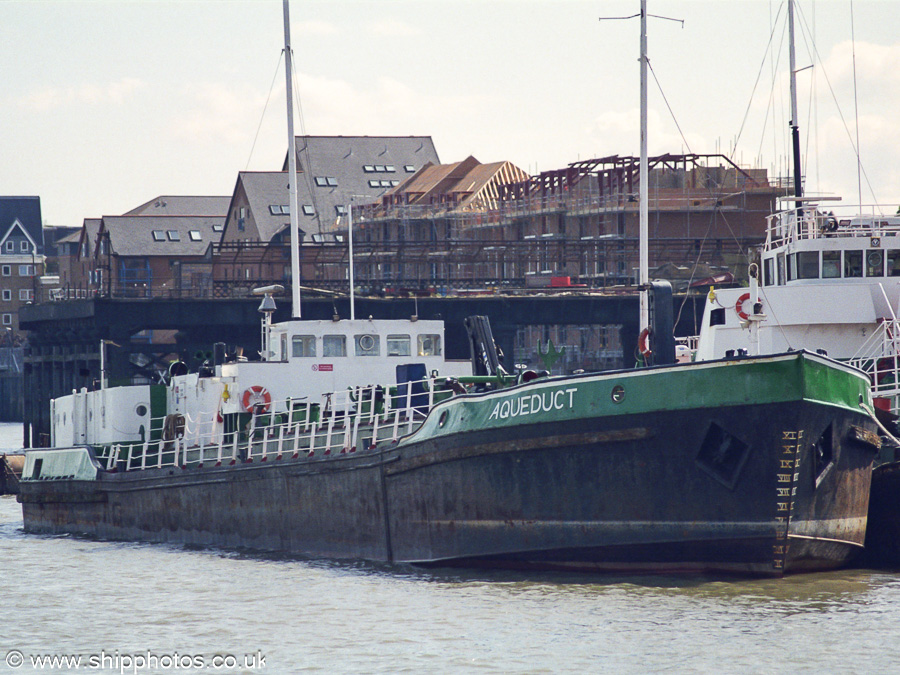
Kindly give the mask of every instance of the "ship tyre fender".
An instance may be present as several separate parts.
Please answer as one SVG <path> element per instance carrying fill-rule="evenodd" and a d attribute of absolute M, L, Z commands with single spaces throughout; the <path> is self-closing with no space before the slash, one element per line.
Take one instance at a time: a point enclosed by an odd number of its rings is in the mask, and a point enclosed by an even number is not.
<path fill-rule="evenodd" d="M 736 313 L 741 319 L 746 321 L 749 317 L 748 313 L 744 309 L 744 303 L 750 300 L 750 292 L 745 292 L 739 296 L 734 308 Z"/>
<path fill-rule="evenodd" d="M 645 328 L 639 333 L 638 346 L 639 351 L 645 358 L 650 356 L 652 352 L 649 345 L 650 328 Z"/>
<path fill-rule="evenodd" d="M 253 385 L 244 391 L 241 399 L 242 405 L 245 411 L 251 412 L 255 410 L 261 412 L 268 412 L 271 404 L 271 396 L 267 389 L 258 385 Z"/>

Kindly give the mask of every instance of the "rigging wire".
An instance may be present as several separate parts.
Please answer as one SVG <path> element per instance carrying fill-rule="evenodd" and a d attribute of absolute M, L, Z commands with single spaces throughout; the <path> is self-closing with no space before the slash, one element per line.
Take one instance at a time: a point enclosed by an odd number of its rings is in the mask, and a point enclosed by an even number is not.
<path fill-rule="evenodd" d="M 854 140 L 848 124 L 841 108 L 827 72 L 823 65 L 822 72 L 840 118 L 857 161 L 859 173 L 863 177 L 876 206 L 878 206 L 878 201 L 864 166 L 861 162 L 858 145 Z M 812 48 L 815 55 L 815 59 L 819 64 L 825 64 L 818 51 L 816 43 L 812 41 Z M 797 8 L 801 21 L 801 28 L 808 31 L 808 24 L 798 4 Z"/>
<path fill-rule="evenodd" d="M 775 28 L 783 3 L 780 7 L 773 23 L 769 38 L 759 70 L 751 92 L 739 131 L 735 139 L 732 153 L 730 159 L 734 159 L 745 125 L 748 119 L 753 99 L 768 57 L 775 32 Z"/>
<path fill-rule="evenodd" d="M 851 37 L 852 51 L 853 82 L 855 117 L 857 158 L 858 196 L 859 203 L 862 204 L 862 198 L 861 175 L 860 171 L 861 165 L 861 159 L 859 153 L 860 144 L 859 139 L 859 124 L 858 101 L 857 75 L 856 60 L 855 29 L 854 19 L 853 0 L 850 0 Z"/>
<path fill-rule="evenodd" d="M 301 136 L 304 140 L 304 145 L 300 152 L 305 152 L 306 160 L 306 170 L 302 171 L 302 162 L 298 167 L 298 172 L 303 174 L 305 183 L 311 200 L 314 213 L 314 217 L 318 226 L 319 233 L 322 232 L 321 216 L 318 202 L 316 198 L 316 193 L 311 182 L 313 173 L 309 149 L 309 138 L 306 131 L 305 124 L 305 118 L 299 93 L 300 89 L 297 68 L 292 69 L 294 101 L 298 114 Z"/>
<path fill-rule="evenodd" d="M 737 245 L 741 256 L 748 257 L 746 253 L 724 213 L 718 210 L 719 203 L 728 196 L 716 196 L 713 192 L 712 185 L 708 183 L 707 187 L 710 194 L 716 197 L 716 207 L 712 210 L 705 235 L 702 239 L 696 259 L 691 267 L 691 273 L 688 280 L 688 289 L 693 281 L 702 256 L 704 247 L 709 237 L 717 215 L 721 216 L 723 222 Z M 648 68 L 663 100 L 689 154 L 694 154 L 680 126 L 672 108 L 653 69 L 652 64 L 648 59 Z M 681 304 L 673 326 L 677 326 L 687 301 L 687 293 Z"/>
<path fill-rule="evenodd" d="M 276 79 L 280 70 L 281 65 L 281 61 L 283 54 L 283 50 L 280 54 L 271 85 L 263 109 L 253 141 L 245 168 L 245 172 L 249 170 L 249 166 L 252 158 L 266 112 L 275 84 Z"/>
<path fill-rule="evenodd" d="M 776 91 L 775 82 L 777 73 L 781 58 L 784 40 L 784 35 L 786 31 L 786 25 L 782 23 L 782 38 L 779 42 L 779 50 L 776 59 L 772 62 L 772 83 L 770 88 L 769 97 L 766 107 L 766 115 L 763 122 L 763 127 L 761 133 L 757 156 L 762 157 L 763 149 L 763 145 L 765 141 L 766 130 L 768 126 L 770 111 L 774 110 L 775 104 L 774 100 Z M 773 157 L 777 157 L 777 147 L 773 147 Z M 776 144 L 776 134 L 773 134 L 773 144 Z M 771 117 L 774 119 L 774 111 Z M 777 175 L 781 175 L 780 170 Z"/>

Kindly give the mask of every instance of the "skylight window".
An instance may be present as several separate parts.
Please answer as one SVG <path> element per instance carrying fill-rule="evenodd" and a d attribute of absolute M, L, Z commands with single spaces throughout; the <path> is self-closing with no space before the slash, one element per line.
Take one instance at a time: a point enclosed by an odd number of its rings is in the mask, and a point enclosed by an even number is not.
<path fill-rule="evenodd" d="M 407 173 L 414 173 L 416 168 L 412 165 L 406 165 L 405 164 L 404 169 Z"/>
<path fill-rule="evenodd" d="M 315 179 L 315 184 L 320 187 L 336 187 L 338 184 L 336 178 L 332 177 L 321 176 L 317 176 Z"/>
<path fill-rule="evenodd" d="M 168 229 L 167 234 L 169 241 L 180 241 L 180 233 L 176 230 L 169 230 Z"/>
<path fill-rule="evenodd" d="M 376 172 L 386 172 L 386 166 L 384 165 L 376 165 L 375 168 Z"/>
<path fill-rule="evenodd" d="M 165 241 L 165 233 L 161 230 L 153 230 L 152 233 L 153 240 L 158 242 Z"/>
<path fill-rule="evenodd" d="M 386 165 L 385 169 L 387 173 L 388 172 L 395 172 L 396 170 L 394 166 L 392 165 Z"/>
<path fill-rule="evenodd" d="M 290 211 L 289 205 L 270 205 L 269 208 L 271 215 L 279 215 L 284 214 L 289 215 Z"/>
<path fill-rule="evenodd" d="M 314 216 L 315 214 L 315 210 L 313 206 L 308 204 L 304 204 L 302 208 L 303 213 L 308 216 Z"/>
<path fill-rule="evenodd" d="M 373 179 L 368 181 L 369 186 L 375 188 L 380 187 L 380 185 L 381 181 Z"/>
<path fill-rule="evenodd" d="M 347 213 L 347 211 L 346 206 L 342 205 L 335 205 L 335 210 L 338 216 L 339 215 L 343 215 Z"/>
<path fill-rule="evenodd" d="M 201 241 L 201 232 L 198 230 L 191 230 L 190 229 L 189 234 L 191 241 Z"/>
<path fill-rule="evenodd" d="M 375 166 L 373 165 L 365 165 L 364 164 L 363 169 L 365 173 L 371 173 L 375 172 Z"/>
<path fill-rule="evenodd" d="M 222 232 L 224 229 L 224 224 L 214 224 L 211 229 L 215 232 Z"/>

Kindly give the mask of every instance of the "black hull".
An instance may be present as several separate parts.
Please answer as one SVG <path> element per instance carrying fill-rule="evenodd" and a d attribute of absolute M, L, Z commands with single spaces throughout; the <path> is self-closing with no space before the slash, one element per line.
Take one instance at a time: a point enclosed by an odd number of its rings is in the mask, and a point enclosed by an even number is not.
<path fill-rule="evenodd" d="M 864 555 L 859 560 L 860 565 L 877 568 L 900 568 L 900 462 L 891 462 L 877 466 L 873 472 L 870 503 Z"/>
<path fill-rule="evenodd" d="M 831 406 L 802 402 L 621 416 L 469 432 L 380 451 L 229 466 L 102 473 L 97 481 L 24 481 L 20 495 L 27 532 L 82 534 L 110 540 L 133 540 L 284 552 L 306 556 L 440 565 L 634 572 L 720 572 L 769 576 L 840 567 L 861 550 L 864 537 L 874 448 L 864 440 L 875 425 L 863 415 Z M 827 444 L 827 463 L 814 457 L 817 444 Z"/>

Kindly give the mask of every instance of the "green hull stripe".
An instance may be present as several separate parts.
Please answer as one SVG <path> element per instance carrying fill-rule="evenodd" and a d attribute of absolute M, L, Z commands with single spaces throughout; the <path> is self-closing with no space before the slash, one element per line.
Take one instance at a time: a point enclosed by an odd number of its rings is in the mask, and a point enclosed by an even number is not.
<path fill-rule="evenodd" d="M 835 406 L 860 412 L 859 400 L 870 401 L 868 380 L 858 371 L 807 353 L 798 353 L 779 356 L 697 364 L 543 380 L 539 383 L 491 393 L 454 398 L 435 406 L 422 427 L 407 440 L 414 441 L 467 431 L 571 420 L 731 406 L 750 406 L 792 401 L 806 401 Z"/>

